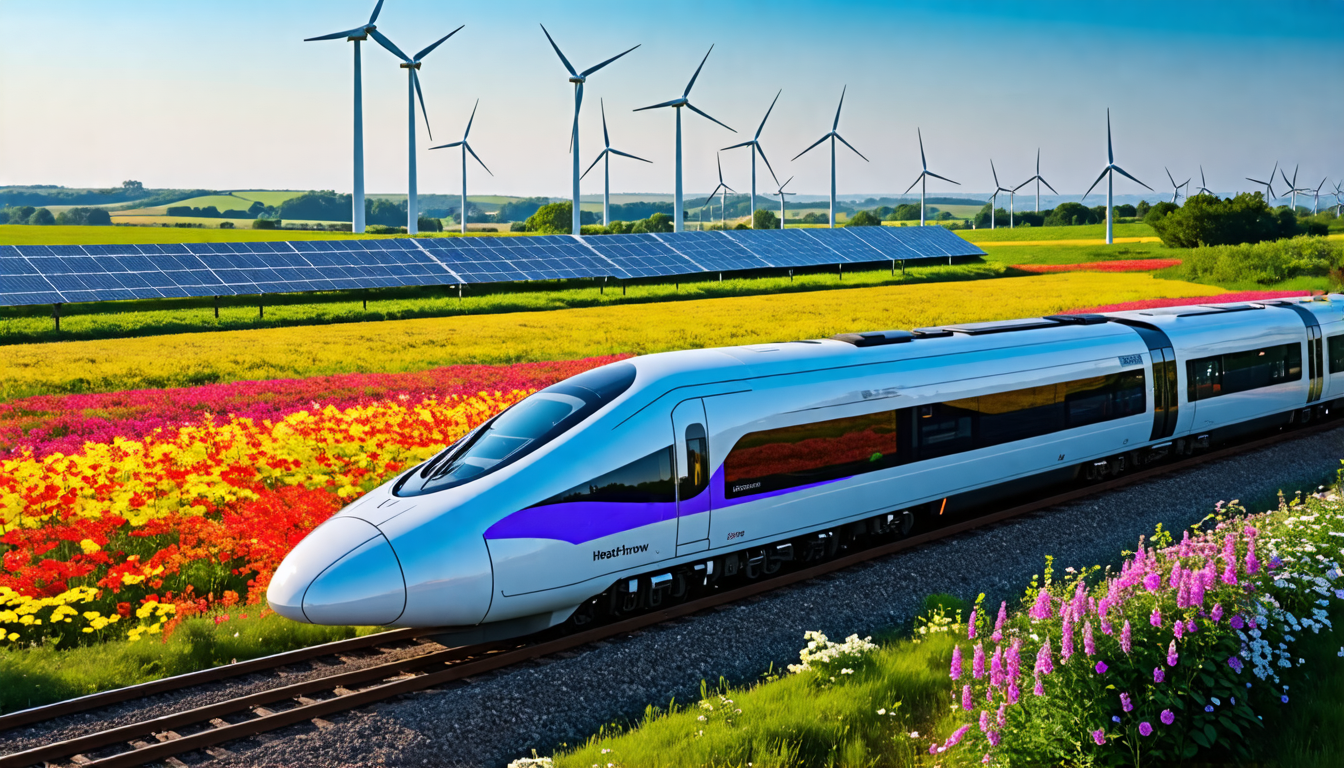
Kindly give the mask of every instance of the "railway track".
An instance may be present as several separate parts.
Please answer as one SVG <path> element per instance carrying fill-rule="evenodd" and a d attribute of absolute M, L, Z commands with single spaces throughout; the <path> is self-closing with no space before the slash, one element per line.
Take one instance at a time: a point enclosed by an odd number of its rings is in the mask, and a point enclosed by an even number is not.
<path fill-rule="evenodd" d="M 522 663 L 574 652 L 583 646 L 629 633 L 840 571 L 868 561 L 970 530 L 1268 446 L 1344 427 L 1344 422 L 1334 421 L 1287 431 L 1076 488 L 834 558 L 815 565 L 722 590 L 697 599 L 583 630 L 453 649 L 426 642 L 424 653 L 272 688 L 138 722 L 110 728 L 0 756 L 0 768 L 20 768 L 37 765 L 71 765 L 107 768 L 158 763 L 183 765 L 176 757 L 191 753 L 219 758 L 230 754 L 221 745 L 300 723 L 326 724 L 323 718 L 420 690 L 457 683 Z M 320 658 L 420 640 L 434 629 L 392 631 L 285 653 L 0 716 L 0 732 L 98 709 L 155 694 L 172 692 Z"/>

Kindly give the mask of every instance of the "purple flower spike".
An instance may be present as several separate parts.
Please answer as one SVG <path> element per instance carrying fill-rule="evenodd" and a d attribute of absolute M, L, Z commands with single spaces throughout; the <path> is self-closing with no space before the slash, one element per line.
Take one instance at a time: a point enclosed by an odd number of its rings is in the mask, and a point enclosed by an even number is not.
<path fill-rule="evenodd" d="M 1127 693 L 1120 694 L 1120 699 L 1122 706 L 1122 710 L 1127 713 L 1133 710 L 1133 706 L 1130 697 Z"/>
<path fill-rule="evenodd" d="M 1150 615 L 1150 624 L 1155 627 L 1160 627 L 1162 622 L 1161 613 L 1159 608 L 1154 608 Z"/>
<path fill-rule="evenodd" d="M 1142 736 L 1146 737 L 1151 735 L 1153 730 L 1151 724 L 1146 721 L 1140 723 L 1139 727 L 1139 731 Z"/>
<path fill-rule="evenodd" d="M 1160 683 L 1164 682 L 1165 678 L 1165 672 L 1159 667 L 1155 667 L 1153 671 L 1153 678 L 1155 683 Z"/>
<path fill-rule="evenodd" d="M 1001 605 L 995 624 L 993 633 L 990 638 L 996 643 L 1002 641 L 1002 629 L 1007 617 L 1006 612 L 1006 600 Z"/>
<path fill-rule="evenodd" d="M 963 685 L 962 694 L 962 706 L 965 711 L 970 711 L 973 707 L 972 692 L 970 684 Z"/>
<path fill-rule="evenodd" d="M 985 653 L 982 644 L 977 643 L 974 650 L 972 676 L 977 679 L 983 678 L 985 674 Z"/>
<path fill-rule="evenodd" d="M 1161 722 L 1166 725 L 1171 725 L 1175 719 L 1174 713 L 1169 709 L 1164 709 L 1160 715 Z"/>
<path fill-rule="evenodd" d="M 1085 654 L 1090 657 L 1096 654 L 1095 642 L 1091 622 L 1087 621 L 1084 625 L 1084 630 L 1083 634 L 1084 638 L 1083 644 Z"/>
<path fill-rule="evenodd" d="M 1053 666 L 1049 639 L 1048 636 L 1040 648 L 1036 657 L 1034 671 L 1037 676 L 1045 674 L 1049 674 L 1053 672 Z"/>
<path fill-rule="evenodd" d="M 1120 642 L 1122 651 L 1126 654 L 1130 653 L 1132 649 L 1132 631 L 1130 623 L 1126 620 L 1122 629 Z"/>
<path fill-rule="evenodd" d="M 991 730 L 988 734 L 988 740 L 992 746 L 997 747 L 1001 740 L 1001 735 L 996 731 Z"/>
<path fill-rule="evenodd" d="M 1174 624 L 1173 631 L 1176 639 L 1181 639 L 1183 636 L 1185 628 L 1184 623 L 1178 620 Z"/>
<path fill-rule="evenodd" d="M 1038 675 L 1035 679 L 1035 685 L 1033 691 L 1034 695 L 1039 696 L 1043 696 L 1045 694 L 1041 677 Z"/>
<path fill-rule="evenodd" d="M 1213 623 L 1216 624 L 1220 622 L 1223 615 L 1223 610 L 1220 603 L 1216 603 L 1210 613 L 1210 618 Z"/>
<path fill-rule="evenodd" d="M 976 625 L 977 611 L 976 609 L 972 609 L 969 616 L 967 633 L 968 639 L 975 639 L 976 635 Z"/>
<path fill-rule="evenodd" d="M 1092 737 L 1095 743 L 1099 746 L 1103 745 L 1105 743 L 1105 739 L 1104 730 L 1099 729 L 1092 732 Z"/>
<path fill-rule="evenodd" d="M 1161 586 L 1161 574 L 1154 572 L 1149 574 L 1144 578 L 1143 585 L 1148 592 L 1156 592 Z"/>
<path fill-rule="evenodd" d="M 1098 661 L 1095 666 L 1095 670 L 1097 674 L 1102 674 L 1106 673 L 1108 669 L 1108 665 L 1103 661 Z"/>
<path fill-rule="evenodd" d="M 1179 658 L 1174 639 L 1169 645 L 1168 654 L 1166 659 L 1168 666 L 1174 667 L 1178 662 Z"/>
<path fill-rule="evenodd" d="M 983 732 L 987 732 L 989 728 L 989 714 L 988 710 L 981 710 L 978 724 L 981 731 Z"/>
<path fill-rule="evenodd" d="M 962 674 L 962 654 L 960 646 L 955 646 L 952 655 L 950 669 L 950 676 L 952 680 L 959 680 Z"/>
<path fill-rule="evenodd" d="M 1239 630 L 1244 629 L 1245 623 L 1240 615 L 1233 615 L 1230 620 L 1230 624 L 1233 629 Z"/>
<path fill-rule="evenodd" d="M 1053 614 L 1051 599 L 1048 589 L 1042 589 L 1038 594 L 1035 602 L 1029 612 L 1029 617 L 1033 620 L 1037 621 L 1051 618 Z"/>
<path fill-rule="evenodd" d="M 1193 618 L 1186 620 L 1185 625 L 1185 630 L 1187 634 L 1194 634 L 1197 630 L 1197 625 Z"/>
<path fill-rule="evenodd" d="M 1252 575 L 1256 573 L 1260 570 L 1260 564 L 1255 553 L 1255 542 L 1252 538 L 1248 543 L 1247 554 L 1245 560 L 1245 571 L 1248 575 Z"/>
<path fill-rule="evenodd" d="M 1238 674 L 1243 670 L 1243 664 L 1240 659 L 1234 656 L 1228 659 L 1228 665 Z"/>
<path fill-rule="evenodd" d="M 1000 703 L 999 707 L 996 714 L 996 721 L 997 727 L 1001 729 L 1006 727 L 1006 707 L 1005 703 Z"/>

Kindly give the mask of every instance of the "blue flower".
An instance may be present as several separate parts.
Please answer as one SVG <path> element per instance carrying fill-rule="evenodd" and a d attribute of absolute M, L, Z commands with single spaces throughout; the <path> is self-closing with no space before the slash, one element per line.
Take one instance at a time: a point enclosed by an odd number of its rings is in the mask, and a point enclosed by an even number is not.
<path fill-rule="evenodd" d="M 1281 703 L 1288 703 L 1289 699 L 1290 698 L 1286 695 L 1282 695 L 1284 696 L 1281 696 Z"/>
<path fill-rule="evenodd" d="M 1206 705 L 1205 710 L 1206 713 L 1210 713 L 1214 711 L 1214 707 L 1211 705 Z"/>
<path fill-rule="evenodd" d="M 1112 721 L 1116 723 L 1120 723 L 1122 719 L 1118 716 L 1112 716 Z"/>

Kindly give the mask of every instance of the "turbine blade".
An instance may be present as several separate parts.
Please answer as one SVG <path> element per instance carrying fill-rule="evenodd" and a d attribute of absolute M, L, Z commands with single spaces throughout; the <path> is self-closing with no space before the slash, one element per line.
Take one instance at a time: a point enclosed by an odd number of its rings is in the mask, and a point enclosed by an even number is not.
<path fill-rule="evenodd" d="M 610 150 L 604 149 L 597 156 L 591 165 L 583 173 L 580 178 L 582 179 L 601 161 L 603 157 L 607 155 Z"/>
<path fill-rule="evenodd" d="M 716 161 L 718 172 L 718 176 L 720 185 L 723 185 L 723 181 L 721 161 L 721 155 L 716 154 Z"/>
<path fill-rule="evenodd" d="M 421 107 L 423 117 L 425 121 L 426 129 L 430 139 L 432 140 L 432 130 L 428 119 L 422 92 L 418 77 L 418 72 L 414 69 L 410 69 L 412 82 Z"/>
<path fill-rule="evenodd" d="M 1280 174 L 1283 179 L 1285 184 L 1287 184 L 1290 190 L 1296 185 L 1289 181 L 1285 173 L 1280 168 Z"/>
<path fill-rule="evenodd" d="M 621 151 L 613 149 L 608 149 L 607 151 L 613 154 L 633 159 L 652 164 L 652 161 Z"/>
<path fill-rule="evenodd" d="M 1040 162 L 1040 150 L 1038 147 L 1038 153 L 1036 163 L 1036 173 L 1039 178 L 1040 172 L 1039 164 Z"/>
<path fill-rule="evenodd" d="M 683 98 L 688 98 L 690 92 L 699 74 L 703 67 L 705 62 L 712 51 L 714 46 L 712 45 L 690 80 L 683 94 Z"/>
<path fill-rule="evenodd" d="M 735 130 L 704 112 L 688 102 L 686 102 L 686 107 L 700 115 L 724 127 L 732 132 L 736 133 Z"/>
<path fill-rule="evenodd" d="M 1085 200 L 1086 198 L 1096 186 L 1111 170 L 1111 166 L 1108 165 L 1088 189 L 1080 200 Z"/>
<path fill-rule="evenodd" d="M 752 151 L 758 152 L 765 163 L 774 181 L 778 186 L 778 179 L 765 154 L 759 143 L 755 143 Z"/>
<path fill-rule="evenodd" d="M 1143 186 L 1153 192 L 1152 188 L 1142 182 L 1118 166 L 1112 166 L 1117 172 Z"/>
<path fill-rule="evenodd" d="M 768 118 L 770 115 L 779 97 L 782 93 L 782 89 L 780 89 L 769 107 L 754 136 L 753 139 L 758 139 Z"/>
<path fill-rule="evenodd" d="M 1014 193 L 1018 190 L 1035 180 L 1036 180 L 1034 176 L 1033 178 L 1027 180 L 1015 187 L 1010 190 L 1010 192 Z"/>
<path fill-rule="evenodd" d="M 469 135 L 474 120 L 474 116 L 479 105 L 479 99 L 477 99 L 470 117 L 468 124 L 464 133 L 464 137 L 463 141 L 465 141 Z"/>
<path fill-rule="evenodd" d="M 364 35 L 364 27 L 361 27 L 341 32 L 333 33 L 316 37 L 303 39 L 305 42 L 310 41 L 321 41 L 334 39 L 347 38 L 353 36 Z"/>
<path fill-rule="evenodd" d="M 749 140 L 744 142 L 726 147 L 721 149 L 720 151 L 725 151 L 737 148 L 745 147 L 750 146 L 756 143 L 755 140 Z"/>
<path fill-rule="evenodd" d="M 1164 165 L 1164 170 L 1167 174 L 1170 182 L 1173 187 L 1177 186 L 1175 182 L 1168 169 Z"/>
<path fill-rule="evenodd" d="M 378 0 L 378 1 L 369 19 L 368 24 L 371 25 L 375 23 L 381 11 L 384 0 Z"/>
<path fill-rule="evenodd" d="M 1202 164 L 1200 165 L 1201 179 L 1201 185 L 1202 187 L 1206 185 L 1206 182 L 1203 170 L 1202 169 Z"/>
<path fill-rule="evenodd" d="M 1260 180 L 1256 180 L 1249 177 L 1245 177 L 1247 181 L 1251 181 L 1254 183 L 1264 186 L 1268 186 L 1268 183 Z"/>
<path fill-rule="evenodd" d="M 832 135 L 829 133 L 811 145 L 794 157 L 793 160 L 797 159 L 825 141 Z"/>
<path fill-rule="evenodd" d="M 449 148 L 461 146 L 465 141 L 459 141 L 450 143 L 428 147 L 429 150 L 434 150 L 444 148 Z"/>
<path fill-rule="evenodd" d="M 1042 177 L 1038 176 L 1039 180 L 1048 188 L 1052 191 L 1051 192 L 1057 195 L 1060 194 Z"/>
<path fill-rule="evenodd" d="M 794 194 L 792 193 L 786 193 L 783 191 L 787 184 L 791 182 L 794 177 L 790 177 L 790 178 L 783 183 L 784 184 L 779 185 L 777 194 Z"/>
<path fill-rule="evenodd" d="M 864 156 L 856 149 L 851 145 L 841 136 L 837 133 L 835 133 L 834 136 L 852 151 L 863 159 L 868 163 L 868 159 Z"/>
<path fill-rule="evenodd" d="M 583 71 L 579 76 L 585 78 L 589 75 L 599 70 L 618 59 L 638 48 L 640 44 L 637 45 L 623 52 L 600 63 Z"/>
<path fill-rule="evenodd" d="M 926 171 L 920 174 L 915 180 L 907 189 L 903 194 L 908 194 L 913 187 L 921 181 L 927 173 Z"/>
<path fill-rule="evenodd" d="M 833 132 L 838 130 L 838 123 L 843 105 L 844 96 L 847 90 L 847 84 L 842 89 L 842 95 L 840 99 L 834 121 L 833 122 Z"/>
<path fill-rule="evenodd" d="M 553 39 L 549 34 L 544 25 L 540 25 L 548 40 L 571 76 L 578 77 L 577 73 L 571 64 L 561 51 Z"/>
<path fill-rule="evenodd" d="M 414 60 L 419 61 L 456 33 L 466 26 L 461 24 L 459 27 L 417 53 Z"/>
<path fill-rule="evenodd" d="M 386 37 L 380 32 L 376 30 L 370 30 L 369 34 L 381 45 L 387 50 L 402 60 L 403 62 L 410 63 L 411 59 Z"/>
<path fill-rule="evenodd" d="M 1107 112 L 1107 129 L 1108 151 L 1108 164 L 1114 164 L 1110 116 L 1108 107 Z"/>
<path fill-rule="evenodd" d="M 996 188 L 1001 186 L 997 179 L 997 173 L 991 158 L 991 167 L 994 181 Z"/>
<path fill-rule="evenodd" d="M 604 139 L 604 146 L 609 148 L 610 146 L 609 134 L 605 117 L 604 99 L 600 99 L 600 107 L 602 119 Z"/>
<path fill-rule="evenodd" d="M 1297 175 L 1298 175 L 1298 171 L 1300 167 L 1300 163 L 1298 166 L 1295 166 L 1295 170 L 1293 180 L 1291 183 L 1291 187 L 1295 188 Z"/>
<path fill-rule="evenodd" d="M 492 176 L 494 175 L 490 170 L 476 154 L 469 144 L 464 141 L 463 144 L 467 150 L 476 160 L 486 172 Z"/>
<path fill-rule="evenodd" d="M 922 142 L 922 131 L 917 127 L 917 133 L 920 148 L 922 169 L 927 171 L 927 163 Z"/>
<path fill-rule="evenodd" d="M 926 172 L 928 176 L 949 182 L 960 186 L 959 182 L 956 182 L 948 178 L 939 175 L 932 172 Z"/>
<path fill-rule="evenodd" d="M 680 99 L 675 99 L 673 100 L 632 110 L 633 111 L 643 111 L 656 108 L 668 107 L 672 106 L 680 101 Z"/>

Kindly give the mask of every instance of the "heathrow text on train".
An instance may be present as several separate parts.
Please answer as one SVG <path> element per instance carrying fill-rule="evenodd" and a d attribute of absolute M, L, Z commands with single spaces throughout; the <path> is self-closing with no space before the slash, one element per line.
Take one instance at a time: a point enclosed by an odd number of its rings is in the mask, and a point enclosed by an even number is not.
<path fill-rule="evenodd" d="M 621 546 L 608 550 L 593 552 L 593 561 L 603 560 L 626 555 L 637 554 L 646 552 L 649 547 L 648 543 L 631 547 Z"/>

